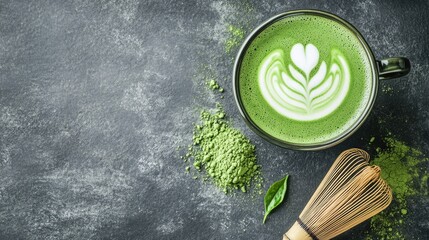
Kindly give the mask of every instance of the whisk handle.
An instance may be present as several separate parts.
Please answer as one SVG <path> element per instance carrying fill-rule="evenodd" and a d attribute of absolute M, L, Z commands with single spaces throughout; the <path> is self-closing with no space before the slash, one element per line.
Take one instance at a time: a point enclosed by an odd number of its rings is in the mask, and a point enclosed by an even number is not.
<path fill-rule="evenodd" d="M 313 240 L 313 239 L 301 226 L 298 222 L 295 222 L 293 226 L 283 235 L 283 240 Z"/>

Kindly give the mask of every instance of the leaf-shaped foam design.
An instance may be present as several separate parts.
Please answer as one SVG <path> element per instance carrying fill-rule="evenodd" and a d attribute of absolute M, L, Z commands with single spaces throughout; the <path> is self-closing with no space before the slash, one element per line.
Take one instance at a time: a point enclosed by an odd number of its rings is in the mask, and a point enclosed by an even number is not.
<path fill-rule="evenodd" d="M 348 92 L 350 84 L 350 70 L 347 61 L 340 51 L 332 49 L 330 53 L 330 67 L 325 61 L 319 62 L 319 52 L 316 46 L 309 44 L 305 45 L 298 43 L 293 46 L 290 51 L 291 63 L 286 63 L 286 57 L 285 52 L 281 49 L 277 49 L 268 54 L 261 63 L 258 70 L 258 77 L 259 85 L 262 95 L 272 108 L 281 114 L 289 118 L 302 121 L 307 121 L 316 120 L 325 117 L 337 109 L 344 100 Z"/>
<path fill-rule="evenodd" d="M 313 89 L 318 86 L 322 83 L 326 75 L 327 67 L 325 62 L 323 61 L 321 64 L 319 69 L 315 75 L 310 80 L 308 85 L 309 89 Z"/>
<path fill-rule="evenodd" d="M 304 48 L 304 44 L 298 43 L 293 46 L 290 53 L 293 63 L 304 72 L 307 77 L 308 77 L 312 69 L 317 65 L 319 57 L 319 53 L 316 47 L 312 44 L 307 44 Z"/>
<path fill-rule="evenodd" d="M 293 65 L 289 65 L 289 70 L 291 74 L 294 79 L 295 80 L 302 84 L 303 88 L 305 86 L 307 81 L 306 82 L 306 77 L 303 75 L 297 70 L 295 68 Z"/>
<path fill-rule="evenodd" d="M 284 51 L 280 49 L 277 49 L 268 54 L 261 63 L 258 71 L 259 73 L 259 86 L 262 94 L 268 103 L 277 111 L 284 115 L 290 112 L 298 112 L 305 113 L 306 106 L 305 104 L 306 98 L 301 92 L 305 89 L 303 85 L 302 88 L 293 88 L 294 83 L 299 85 L 300 83 L 296 80 L 290 77 L 286 70 L 284 58 Z M 284 84 L 286 80 L 289 84 Z"/>

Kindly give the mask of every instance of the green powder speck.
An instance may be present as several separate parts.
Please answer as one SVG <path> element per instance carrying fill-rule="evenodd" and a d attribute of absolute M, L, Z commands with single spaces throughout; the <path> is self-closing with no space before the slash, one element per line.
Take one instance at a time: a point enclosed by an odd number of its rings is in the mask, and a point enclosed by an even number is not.
<path fill-rule="evenodd" d="M 219 89 L 219 86 L 217 82 L 213 79 L 212 79 L 208 81 L 207 84 L 209 88 L 209 89 L 214 90 Z"/>
<path fill-rule="evenodd" d="M 196 170 L 204 172 L 207 176 L 211 178 L 214 184 L 227 193 L 235 189 L 239 189 L 243 192 L 246 192 L 250 186 L 252 181 L 261 182 L 260 167 L 256 162 L 255 147 L 239 130 L 233 128 L 224 120 L 225 114 L 219 105 L 215 113 L 211 113 L 203 109 L 200 116 L 201 120 L 201 125 L 196 125 L 193 136 L 194 149 L 190 152 L 194 160 L 193 165 Z"/>
<path fill-rule="evenodd" d="M 383 85 L 382 87 L 382 91 L 383 93 L 392 94 L 394 93 L 394 89 L 390 86 Z"/>
<path fill-rule="evenodd" d="M 244 30 L 240 27 L 235 26 L 231 25 L 228 25 L 227 29 L 228 31 L 228 38 L 225 43 L 225 49 L 226 53 L 230 53 L 233 49 L 240 45 L 245 35 L 245 34 Z"/>
<path fill-rule="evenodd" d="M 206 84 L 210 90 L 217 90 L 222 93 L 224 92 L 224 89 L 221 87 L 220 86 L 216 80 L 212 79 L 211 79 L 207 81 Z"/>
<path fill-rule="evenodd" d="M 381 174 L 382 178 L 386 180 L 391 188 L 393 193 L 394 199 L 388 209 L 370 219 L 370 231 L 366 239 L 383 239 L 387 240 L 398 239 L 407 239 L 404 233 L 404 226 L 407 221 L 408 207 L 407 198 L 419 195 L 427 195 L 428 191 L 427 184 L 420 184 L 423 179 L 428 179 L 428 172 L 419 166 L 428 163 L 429 159 L 424 157 L 423 153 L 418 150 L 407 145 L 403 142 L 390 137 L 387 137 L 383 139 L 386 144 L 386 149 L 376 148 L 377 155 L 373 162 L 376 165 L 380 166 L 382 170 Z"/>

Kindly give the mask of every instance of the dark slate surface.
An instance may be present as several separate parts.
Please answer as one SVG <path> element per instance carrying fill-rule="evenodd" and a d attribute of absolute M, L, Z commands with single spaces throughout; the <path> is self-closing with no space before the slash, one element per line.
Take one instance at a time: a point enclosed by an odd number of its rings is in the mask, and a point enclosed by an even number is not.
<path fill-rule="evenodd" d="M 279 239 L 296 218 L 335 158 L 341 151 L 352 146 L 366 148 L 370 137 L 383 135 L 386 128 L 399 138 L 429 154 L 429 86 L 428 82 L 429 60 L 429 5 L 428 1 L 239 1 L 97 1 L 0 1 L 0 239 Z M 237 48 L 225 53 L 228 24 L 242 27 L 248 32 L 270 16 L 296 8 L 312 8 L 330 11 L 348 20 L 362 32 L 378 58 L 393 56 L 408 56 L 414 67 L 408 76 L 397 80 L 382 82 L 380 89 L 394 89 L 380 93 L 373 112 L 360 130 L 345 142 L 331 149 L 315 152 L 300 152 L 283 149 L 265 142 L 247 128 L 237 112 L 231 89 L 232 62 Z M 223 105 L 233 125 L 243 131 L 255 143 L 266 184 L 278 179 L 287 173 L 291 174 L 287 204 L 274 213 L 265 226 L 261 224 L 263 211 L 262 198 L 239 193 L 234 196 L 227 196 L 209 184 L 204 184 L 184 172 L 185 165 L 174 148 L 179 145 L 187 145 L 191 142 L 192 123 L 198 120 L 198 108 L 213 108 L 217 100 Z M 413 223 L 406 227 L 409 239 L 429 239 L 428 198 L 415 200 L 410 217 Z M 213 75 L 226 90 L 223 98 L 204 89 L 202 77 Z M 363 224 L 337 239 L 361 239 L 369 224 Z M 379 119 L 385 122 L 382 128 L 378 125 Z"/>

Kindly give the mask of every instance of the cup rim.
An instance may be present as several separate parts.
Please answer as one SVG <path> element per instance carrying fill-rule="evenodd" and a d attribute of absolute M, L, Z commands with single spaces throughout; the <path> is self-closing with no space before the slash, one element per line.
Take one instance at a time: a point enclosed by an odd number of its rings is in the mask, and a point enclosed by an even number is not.
<path fill-rule="evenodd" d="M 373 107 L 377 94 L 378 90 L 379 76 L 378 69 L 374 55 L 366 41 L 357 29 L 347 21 L 336 15 L 325 11 L 310 9 L 301 9 L 297 10 L 289 11 L 274 16 L 265 21 L 254 29 L 246 38 L 240 48 L 236 56 L 233 71 L 233 83 L 234 97 L 240 113 L 248 126 L 257 134 L 266 140 L 278 146 L 290 149 L 307 151 L 312 150 L 323 150 L 334 146 L 344 141 L 359 129 L 368 117 Z M 370 65 L 372 72 L 372 87 L 368 102 L 360 117 L 353 123 L 351 127 L 337 136 L 324 142 L 310 143 L 297 143 L 285 141 L 269 134 L 255 124 L 246 111 L 240 96 L 239 84 L 239 74 L 242 60 L 248 47 L 257 36 L 270 25 L 285 18 L 297 15 L 312 15 L 321 16 L 336 21 L 351 30 L 364 48 L 370 63 Z"/>

